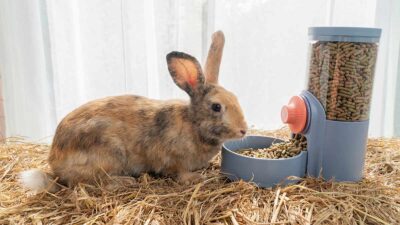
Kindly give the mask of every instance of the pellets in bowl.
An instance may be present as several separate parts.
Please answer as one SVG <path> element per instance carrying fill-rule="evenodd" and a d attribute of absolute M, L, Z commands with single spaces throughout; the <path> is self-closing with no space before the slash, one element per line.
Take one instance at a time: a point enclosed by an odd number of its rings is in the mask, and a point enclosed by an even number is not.
<path fill-rule="evenodd" d="M 293 157 L 300 154 L 301 152 L 306 150 L 307 146 L 306 138 L 301 135 L 295 135 L 293 138 L 287 141 L 272 144 L 270 147 L 266 148 L 252 149 L 254 148 L 241 149 L 235 152 L 245 156 L 257 158 L 277 159 L 284 158 L 288 158 Z"/>

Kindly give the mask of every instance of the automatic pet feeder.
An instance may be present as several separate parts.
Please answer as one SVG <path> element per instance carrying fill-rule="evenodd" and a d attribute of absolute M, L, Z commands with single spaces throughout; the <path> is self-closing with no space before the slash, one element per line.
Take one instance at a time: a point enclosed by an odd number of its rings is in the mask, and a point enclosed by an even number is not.
<path fill-rule="evenodd" d="M 310 45 L 308 71 L 308 82 L 307 89 L 297 96 L 291 98 L 288 105 L 283 106 L 281 113 L 282 121 L 287 124 L 293 133 L 303 135 L 307 138 L 307 150 L 292 158 L 278 159 L 268 159 L 250 158 L 234 152 L 243 148 L 258 148 L 269 147 L 275 139 L 267 137 L 250 136 L 240 141 L 230 141 L 223 144 L 221 170 L 232 180 L 241 179 L 254 182 L 262 187 L 270 187 L 282 182 L 286 184 L 297 181 L 285 179 L 290 176 L 302 177 L 306 175 L 316 177 L 321 175 L 325 179 L 334 179 L 338 181 L 358 181 L 362 178 L 369 123 L 369 113 L 378 43 L 380 38 L 381 30 L 373 28 L 335 27 L 313 27 L 309 29 Z"/>

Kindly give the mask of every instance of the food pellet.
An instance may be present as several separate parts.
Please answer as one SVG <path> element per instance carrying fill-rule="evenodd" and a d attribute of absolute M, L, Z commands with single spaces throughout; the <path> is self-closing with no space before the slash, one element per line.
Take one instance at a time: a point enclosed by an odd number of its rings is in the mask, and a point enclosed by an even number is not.
<path fill-rule="evenodd" d="M 373 43 L 341 42 L 335 42 L 319 41 L 311 44 L 311 57 L 309 67 L 309 74 L 308 89 L 320 102 L 325 110 L 327 119 L 331 120 L 346 121 L 357 121 L 368 120 L 372 91 L 372 84 L 377 54 L 377 44 Z"/>
<path fill-rule="evenodd" d="M 266 148 L 255 149 L 251 148 L 238 150 L 236 153 L 250 157 L 276 159 L 281 158 L 288 158 L 293 157 L 301 153 L 301 151 L 305 151 L 307 147 L 307 142 L 305 137 L 301 135 L 296 135 L 288 141 L 277 143 L 272 144 L 270 147 Z"/>

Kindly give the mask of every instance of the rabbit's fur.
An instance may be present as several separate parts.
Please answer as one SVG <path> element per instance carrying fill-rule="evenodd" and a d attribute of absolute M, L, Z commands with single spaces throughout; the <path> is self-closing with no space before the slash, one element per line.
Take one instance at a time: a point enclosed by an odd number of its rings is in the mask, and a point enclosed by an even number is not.
<path fill-rule="evenodd" d="M 205 167 L 208 163 L 219 151 L 223 142 L 229 139 L 240 138 L 245 134 L 247 127 L 241 108 L 235 95 L 217 84 L 219 67 L 224 43 L 223 33 L 219 31 L 214 34 L 207 61 L 204 76 L 200 65 L 194 57 L 180 52 L 172 52 L 167 55 L 168 68 L 175 83 L 190 95 L 190 102 L 175 100 L 161 101 L 138 96 L 130 95 L 103 98 L 85 104 L 68 114 L 58 125 L 51 148 L 49 159 L 49 163 L 53 173 L 52 177 L 58 177 L 57 182 L 69 186 L 73 186 L 80 182 L 92 183 L 98 178 L 104 178 L 112 176 L 136 176 L 143 172 L 153 172 L 173 177 L 180 182 L 186 183 L 199 180 L 201 175 L 192 171 Z M 51 179 L 50 175 L 44 175 L 38 170 L 25 172 L 21 177 L 23 183 L 37 192 L 50 184 L 45 180 L 40 187 L 30 185 L 26 178 L 29 172 L 43 179 Z M 220 104 L 221 112 L 216 112 L 213 108 L 216 103 Z M 54 185 L 50 190 L 56 190 Z"/>

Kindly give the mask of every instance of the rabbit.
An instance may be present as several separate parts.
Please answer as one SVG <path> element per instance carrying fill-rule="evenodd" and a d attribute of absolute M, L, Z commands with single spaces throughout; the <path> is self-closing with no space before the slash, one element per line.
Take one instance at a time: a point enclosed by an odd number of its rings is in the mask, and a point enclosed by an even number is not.
<path fill-rule="evenodd" d="M 54 136 L 48 159 L 51 171 L 47 173 L 37 169 L 25 171 L 20 174 L 20 181 L 22 185 L 34 192 L 48 191 L 55 192 L 59 190 L 61 185 L 72 187 L 80 183 L 94 183 L 99 179 L 116 176 L 136 176 L 146 172 L 157 173 L 175 179 L 178 183 L 188 184 L 203 180 L 202 175 L 194 171 L 208 166 L 211 159 L 218 154 L 224 141 L 232 139 L 244 138 L 247 130 L 247 125 L 241 108 L 236 96 L 218 84 L 218 77 L 225 39 L 222 31 L 217 31 L 212 36 L 212 41 L 203 71 L 198 61 L 192 56 L 186 53 L 173 51 L 166 55 L 166 59 L 169 72 L 175 84 L 189 95 L 191 101 L 175 100 L 156 100 L 134 95 L 128 95 L 108 97 L 89 102 L 72 111 L 59 123 Z"/>

